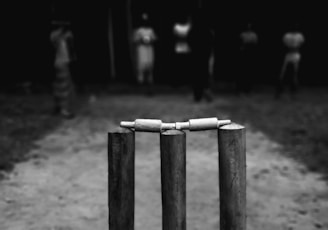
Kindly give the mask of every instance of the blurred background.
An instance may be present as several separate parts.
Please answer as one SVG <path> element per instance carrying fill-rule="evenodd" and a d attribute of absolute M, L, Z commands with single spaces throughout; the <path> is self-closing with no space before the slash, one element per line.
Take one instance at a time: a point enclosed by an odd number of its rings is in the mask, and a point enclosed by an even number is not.
<path fill-rule="evenodd" d="M 238 36 L 243 23 L 251 21 L 259 37 L 260 54 L 261 58 L 258 64 L 258 84 L 271 84 L 280 70 L 283 56 L 282 36 L 291 23 L 297 21 L 300 25 L 300 30 L 304 33 L 306 41 L 302 49 L 303 57 L 300 72 L 300 81 L 307 85 L 316 85 L 327 84 L 327 71 L 322 56 L 327 50 L 327 36 L 323 31 L 326 26 L 326 19 L 319 5 L 311 5 L 286 3 L 256 4 L 250 2 L 234 3 L 225 2 L 216 4 L 214 0 L 172 1 L 129 0 L 100 2 L 85 1 L 81 2 L 56 0 L 58 1 L 46 1 L 41 4 L 23 3 L 19 6 L 12 3 L 6 3 L 6 11 L 10 12 L 3 29 L 6 42 L 5 48 L 6 66 L 6 84 L 28 81 L 47 84 L 51 75 L 52 56 L 49 38 L 51 27 L 51 21 L 55 18 L 71 21 L 76 43 L 77 57 L 75 81 L 80 84 L 110 84 L 114 82 L 133 83 L 135 79 L 132 66 L 132 46 L 129 38 L 133 29 L 140 23 L 140 13 L 147 12 L 150 16 L 150 20 L 159 38 L 155 45 L 156 61 L 154 78 L 156 83 L 170 83 L 171 79 L 167 76 L 171 72 L 173 49 L 169 48 L 173 45 L 172 25 L 180 15 L 188 14 L 201 5 L 205 10 L 216 33 L 215 40 L 215 50 L 216 60 L 214 68 L 215 82 L 233 82 L 231 74 L 235 64 L 234 59 L 238 50 Z"/>
<path fill-rule="evenodd" d="M 8 1 L 2 5 L 6 14 L 3 20 L 2 35 L 3 41 L 1 50 L 3 67 L 1 76 L 0 93 L 0 230 L 30 229 L 108 229 L 107 185 L 107 132 L 117 127 L 121 120 L 132 121 L 138 118 L 156 118 L 167 122 L 186 121 L 191 118 L 210 117 L 229 119 L 246 127 L 247 163 L 247 229 L 271 230 L 275 229 L 328 229 L 328 91 L 327 67 L 325 55 L 328 50 L 327 15 L 323 6 L 313 3 L 272 3 L 264 2 L 256 4 L 249 1 L 238 2 L 207 0 L 127 0 L 93 1 L 54 0 L 38 2 L 29 1 L 19 2 Z M 187 229 L 219 229 L 218 169 L 217 131 L 187 132 Z M 182 71 L 177 68 L 173 28 L 176 22 L 181 22 L 200 9 L 206 16 L 208 25 L 214 35 L 212 50 L 214 54 L 213 73 L 209 82 L 212 93 L 205 101 L 194 101 L 192 83 L 198 85 L 204 78 L 197 66 L 189 63 Z M 161 229 L 161 199 L 159 138 L 157 134 L 136 133 L 136 229 Z M 63 117 L 54 112 L 55 105 L 53 83 L 63 73 L 53 67 L 56 54 L 50 38 L 54 21 L 68 23 L 74 38 L 75 59 L 71 66 L 69 75 L 76 89 L 72 106 L 74 114 L 63 113 Z M 154 29 L 157 39 L 153 44 L 155 54 L 153 91 L 151 95 L 138 84 L 135 68 L 135 44 L 132 39 L 133 31 L 144 23 L 141 16 L 145 12 L 149 17 L 148 25 Z M 306 40 L 300 50 L 302 57 L 298 72 L 299 90 L 297 94 L 285 91 L 279 99 L 275 97 L 276 84 L 279 79 L 286 52 L 281 38 L 296 24 Z M 240 34 L 250 22 L 258 37 L 256 60 L 248 70 L 257 72 L 251 75 L 245 72 L 247 65 L 240 60 Z M 252 91 L 248 93 L 236 92 L 236 85 L 245 83 L 251 77 Z M 201 42 L 193 47 L 201 52 L 206 43 Z"/>

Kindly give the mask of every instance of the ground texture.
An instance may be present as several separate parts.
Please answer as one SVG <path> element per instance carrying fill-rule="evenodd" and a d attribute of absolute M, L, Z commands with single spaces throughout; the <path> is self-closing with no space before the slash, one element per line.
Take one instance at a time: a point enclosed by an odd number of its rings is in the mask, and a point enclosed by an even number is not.
<path fill-rule="evenodd" d="M 317 101 L 318 108 L 322 108 L 320 97 L 309 100 L 306 94 L 295 101 L 286 99 L 276 102 L 267 94 L 260 94 L 244 97 L 237 97 L 230 95 L 217 95 L 212 103 L 193 103 L 189 94 L 171 95 L 162 94 L 151 97 L 140 95 L 98 95 L 85 102 L 75 119 L 58 122 L 50 131 L 34 140 L 33 147 L 27 151 L 28 160 L 18 163 L 0 182 L 0 230 L 85 230 L 90 229 L 99 230 L 108 229 L 107 188 L 107 132 L 117 126 L 121 120 L 133 120 L 137 118 L 157 118 L 167 121 L 183 121 L 191 118 L 215 116 L 234 120 L 246 126 L 247 148 L 247 229 L 262 230 L 295 229 L 299 230 L 328 229 L 328 187 L 326 166 L 302 156 L 323 154 L 327 155 L 324 141 L 312 133 L 304 135 L 308 128 L 291 130 L 302 136 L 288 140 L 289 145 L 284 142 L 289 134 L 281 125 L 284 120 L 296 120 L 293 109 L 302 112 L 304 105 L 311 106 L 309 110 L 313 110 L 313 101 Z M 218 159 L 217 136 L 216 130 L 203 132 L 187 132 L 187 229 L 192 230 L 200 229 L 205 230 L 219 229 Z M 161 230 L 161 203 L 159 134 L 136 133 L 136 186 L 135 229 Z M 310 146 L 303 143 L 309 142 L 311 138 L 318 143 Z M 323 132 L 319 125 L 318 132 Z"/>

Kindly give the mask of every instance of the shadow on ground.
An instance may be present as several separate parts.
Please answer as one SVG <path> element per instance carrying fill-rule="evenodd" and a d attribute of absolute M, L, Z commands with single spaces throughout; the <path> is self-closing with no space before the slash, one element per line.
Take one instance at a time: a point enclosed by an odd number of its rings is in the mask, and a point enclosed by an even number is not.
<path fill-rule="evenodd" d="M 328 103 L 328 93 L 323 89 L 313 88 L 311 89 L 305 89 L 295 98 L 290 98 L 286 94 L 284 98 L 277 100 L 274 99 L 272 94 L 260 93 L 244 96 L 227 98 L 230 102 L 229 104 L 221 105 L 216 109 L 222 109 L 230 114 L 232 120 L 242 124 L 248 124 L 255 129 L 263 132 L 269 137 L 283 146 L 284 151 L 282 151 L 286 156 L 290 157 L 303 164 L 311 171 L 321 173 L 324 180 L 328 181 Z"/>
<path fill-rule="evenodd" d="M 26 160 L 31 157 L 38 157 L 28 155 L 29 150 L 36 147 L 33 142 L 53 130 L 62 122 L 61 118 L 57 117 L 52 114 L 53 108 L 53 100 L 50 94 L 5 93 L 0 95 L 0 164 L 0 179 L 4 177 L 6 173 L 5 172 L 11 171 L 14 167 L 15 163 Z"/>
<path fill-rule="evenodd" d="M 102 121 L 111 121 L 116 124 L 123 120 L 133 120 L 137 118 L 155 118 L 165 120 L 166 122 L 187 120 L 193 117 L 204 117 L 219 116 L 223 119 L 227 118 L 265 133 L 269 137 L 283 146 L 285 155 L 305 165 L 310 171 L 322 173 L 324 179 L 328 181 L 328 125 L 328 93 L 321 89 L 305 89 L 299 94 L 297 99 L 283 98 L 275 101 L 272 94 L 260 92 L 245 96 L 237 96 L 229 94 L 216 94 L 215 102 L 197 104 L 192 102 L 191 92 L 185 89 L 174 89 L 169 92 L 165 92 L 165 97 L 147 97 L 141 93 L 131 97 L 131 95 L 125 97 L 121 93 L 120 100 L 115 100 L 115 95 L 119 92 L 112 92 L 95 90 L 86 96 L 82 95 L 77 106 L 79 111 L 78 117 L 90 117 L 94 122 L 94 128 L 104 129 Z M 51 115 L 52 105 L 51 95 L 0 95 L 0 142 L 0 170 L 10 170 L 16 162 L 26 159 L 28 150 L 33 147 L 33 141 L 57 127 L 62 120 Z M 89 103 L 86 107 L 85 101 Z M 175 94 L 180 94 L 178 98 Z M 143 103 L 146 99 L 148 103 Z M 132 88 L 128 87 L 127 91 Z"/>
<path fill-rule="evenodd" d="M 122 120 L 133 120 L 137 118 L 153 118 L 165 120 L 167 122 L 181 120 L 187 120 L 193 117 L 205 117 L 218 116 L 223 119 L 230 119 L 238 123 L 248 125 L 253 129 L 258 130 L 264 133 L 270 138 L 280 144 L 283 148 L 283 153 L 287 156 L 305 165 L 309 171 L 321 173 L 324 180 L 328 180 L 328 103 L 328 94 L 324 88 L 303 88 L 296 98 L 291 98 L 288 94 L 278 100 L 274 99 L 273 93 L 268 90 L 259 90 L 253 94 L 237 96 L 228 92 L 220 91 L 216 90 L 215 100 L 211 103 L 204 102 L 200 104 L 193 103 L 190 90 L 185 88 L 163 88 L 168 90 L 163 90 L 159 89 L 159 95 L 165 95 L 165 97 L 158 97 L 154 95 L 155 100 L 152 102 L 152 97 L 148 97 L 139 92 L 131 103 L 131 92 L 133 97 L 135 91 L 131 91 L 131 87 L 116 87 L 104 93 L 105 97 L 114 97 L 118 94 L 122 96 L 119 101 L 113 100 L 109 103 L 104 101 L 95 104 L 95 109 L 88 107 L 82 111 L 81 116 L 90 116 L 96 119 L 109 119 L 118 124 Z M 169 102 L 173 100 L 181 100 L 173 103 Z M 128 95 L 125 102 L 124 95 Z M 148 103 L 143 103 L 145 99 Z"/>

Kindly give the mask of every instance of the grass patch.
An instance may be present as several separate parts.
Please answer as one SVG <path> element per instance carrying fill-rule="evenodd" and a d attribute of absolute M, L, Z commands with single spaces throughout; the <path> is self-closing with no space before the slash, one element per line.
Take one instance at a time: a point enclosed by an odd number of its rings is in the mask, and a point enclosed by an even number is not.
<path fill-rule="evenodd" d="M 13 169 L 15 163 L 27 159 L 29 150 L 33 147 L 33 141 L 36 140 L 54 128 L 60 123 L 60 119 L 52 115 L 51 112 L 53 108 L 52 99 L 51 95 L 20 95 L 2 94 L 0 98 L 0 171 L 1 175 L 5 175 L 2 173 Z"/>
<path fill-rule="evenodd" d="M 228 111 L 231 115 L 231 119 L 242 124 L 249 124 L 254 128 L 263 132 L 271 138 L 284 146 L 284 154 L 306 165 L 309 170 L 322 173 L 327 180 L 328 178 L 328 105 L 328 94 L 322 90 L 312 89 L 301 92 L 296 100 L 286 98 L 279 100 L 274 100 L 272 95 L 258 94 L 247 97 L 238 98 L 236 97 L 231 97 L 231 103 L 219 108 Z"/>

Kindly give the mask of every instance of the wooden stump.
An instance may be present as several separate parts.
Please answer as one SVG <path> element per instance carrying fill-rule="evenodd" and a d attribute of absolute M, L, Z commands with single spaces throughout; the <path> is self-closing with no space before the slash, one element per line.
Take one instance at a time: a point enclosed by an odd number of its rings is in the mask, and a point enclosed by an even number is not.
<path fill-rule="evenodd" d="M 169 130 L 160 134 L 161 167 L 162 198 L 162 230 L 186 230 L 186 136 L 183 131 L 173 130 Z"/>
<path fill-rule="evenodd" d="M 109 230 L 134 230 L 135 182 L 135 135 L 133 131 L 123 128 L 118 129 L 108 133 L 108 185 L 109 219 Z"/>
<path fill-rule="evenodd" d="M 218 129 L 219 160 L 219 179 L 220 201 L 220 230 L 246 230 L 246 157 L 245 128 L 240 125 L 232 123 L 224 126 Z"/>

